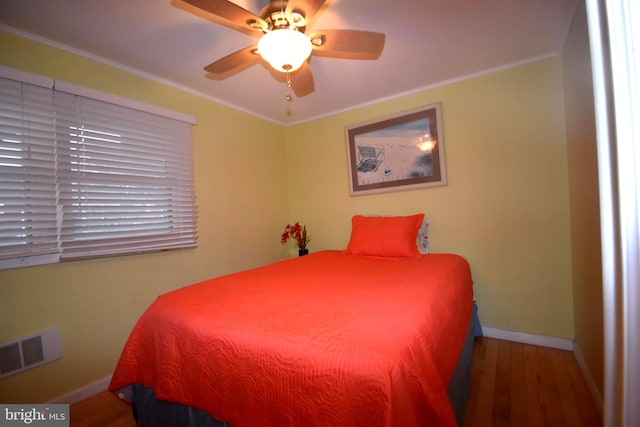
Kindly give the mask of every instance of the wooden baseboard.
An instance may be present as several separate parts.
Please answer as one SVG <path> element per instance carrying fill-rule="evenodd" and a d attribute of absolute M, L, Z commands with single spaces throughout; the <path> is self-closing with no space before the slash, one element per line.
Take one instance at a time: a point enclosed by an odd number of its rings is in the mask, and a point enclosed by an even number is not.
<path fill-rule="evenodd" d="M 59 404 L 73 404 L 92 396 L 100 392 L 107 390 L 109 384 L 112 376 L 110 375 L 65 394 L 57 397 L 46 403 Z"/>
<path fill-rule="evenodd" d="M 520 332 L 509 331 L 482 326 L 483 334 L 487 337 L 522 343 L 554 348 L 572 351 L 574 348 L 573 341 L 569 339 L 545 336 L 538 335 Z"/>

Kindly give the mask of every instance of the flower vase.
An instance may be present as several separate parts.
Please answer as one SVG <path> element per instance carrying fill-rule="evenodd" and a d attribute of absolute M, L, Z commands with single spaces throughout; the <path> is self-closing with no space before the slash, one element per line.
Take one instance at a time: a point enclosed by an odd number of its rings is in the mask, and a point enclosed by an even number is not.
<path fill-rule="evenodd" d="M 299 256 L 303 256 L 308 254 L 308 249 L 299 249 L 298 252 Z"/>

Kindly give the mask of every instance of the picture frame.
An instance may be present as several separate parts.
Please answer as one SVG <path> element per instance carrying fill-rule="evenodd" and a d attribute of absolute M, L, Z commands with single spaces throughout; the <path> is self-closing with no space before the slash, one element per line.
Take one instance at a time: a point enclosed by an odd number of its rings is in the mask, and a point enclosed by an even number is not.
<path fill-rule="evenodd" d="M 345 127 L 345 135 L 348 163 L 350 196 L 442 186 L 447 185 L 441 108 L 440 102 Z"/>

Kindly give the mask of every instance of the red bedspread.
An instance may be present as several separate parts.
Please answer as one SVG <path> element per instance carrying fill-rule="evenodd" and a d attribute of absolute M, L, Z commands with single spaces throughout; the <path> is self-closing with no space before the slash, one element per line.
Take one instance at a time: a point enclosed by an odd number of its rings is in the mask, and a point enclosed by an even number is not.
<path fill-rule="evenodd" d="M 156 398 L 196 407 L 233 426 L 418 426 L 457 425 L 447 395 L 447 387 L 462 347 L 472 312 L 472 283 L 468 262 L 456 255 L 430 254 L 415 260 L 393 260 L 352 256 L 336 251 L 323 251 L 317 253 L 206 281 L 162 295 L 142 315 L 128 339 L 110 384 L 110 390 L 114 391 L 133 383 L 140 383 L 155 390 Z"/>

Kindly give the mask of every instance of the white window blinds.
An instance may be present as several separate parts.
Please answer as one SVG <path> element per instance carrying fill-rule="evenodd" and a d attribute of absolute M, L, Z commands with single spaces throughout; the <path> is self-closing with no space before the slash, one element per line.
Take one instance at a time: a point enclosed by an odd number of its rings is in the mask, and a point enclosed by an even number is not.
<path fill-rule="evenodd" d="M 63 260 L 193 247 L 197 244 L 197 211 L 194 198 L 191 147 L 191 124 L 162 116 L 110 103 L 0 78 L 3 91 L 0 130 L 2 137 L 0 148 L 0 259 L 31 256 L 32 254 L 57 252 Z M 36 95 L 24 95 L 38 92 L 37 114 L 24 106 Z M 49 246 L 36 249 L 36 243 Z M 13 94 L 10 98 L 4 96 L 5 91 Z"/>
<path fill-rule="evenodd" d="M 51 89 L 0 78 L 0 259 L 35 256 L 58 253 L 57 205 L 56 172 L 56 154 L 53 142 L 55 115 L 52 99 L 53 93 Z"/>

